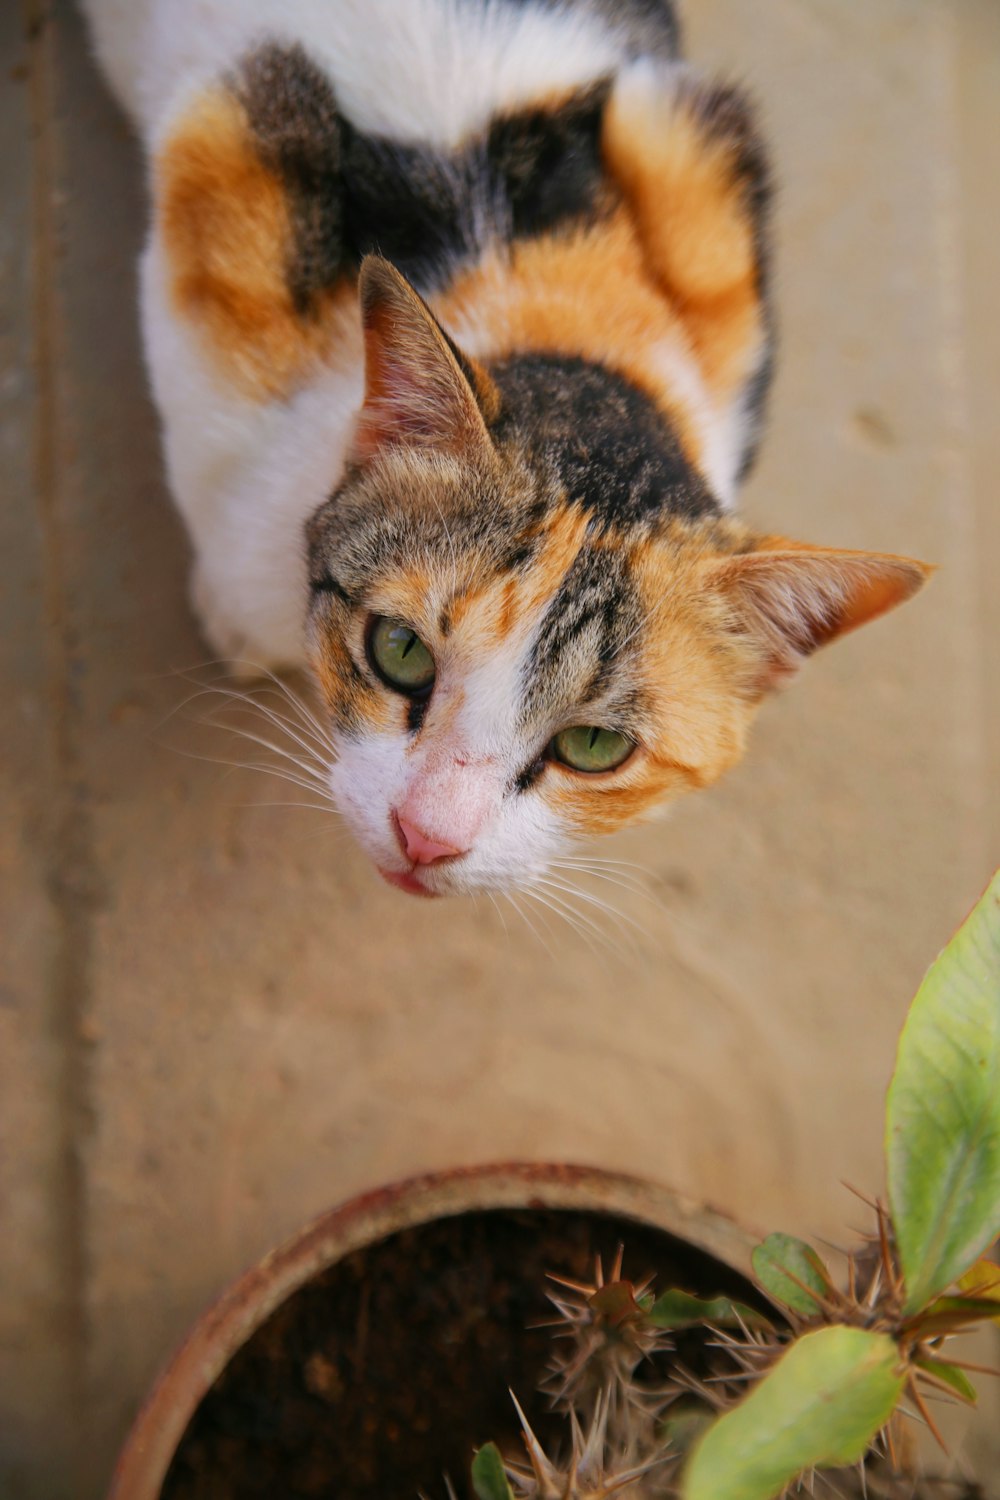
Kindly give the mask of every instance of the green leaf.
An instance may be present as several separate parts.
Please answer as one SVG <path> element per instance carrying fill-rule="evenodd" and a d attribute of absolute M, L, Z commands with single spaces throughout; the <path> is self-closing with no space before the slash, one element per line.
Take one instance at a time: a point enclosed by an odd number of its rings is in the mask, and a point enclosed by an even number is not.
<path fill-rule="evenodd" d="M 956 1279 L 1000 1232 L 1000 870 L 979 903 L 928 971 L 912 1004 L 901 1035 L 895 1071 L 888 1092 L 886 1126 L 887 1177 L 892 1220 L 906 1288 L 905 1313 L 912 1314 Z"/>
<path fill-rule="evenodd" d="M 916 1361 L 917 1367 L 946 1385 L 962 1400 L 974 1405 L 978 1399 L 975 1388 L 962 1369 L 952 1364 L 930 1356 L 925 1356 Z"/>
<path fill-rule="evenodd" d="M 502 1457 L 495 1443 L 489 1442 L 477 1451 L 472 1463 L 471 1470 L 472 1485 L 478 1500 L 514 1500 L 513 1493 L 507 1477 Z"/>
<path fill-rule="evenodd" d="M 806 1470 L 853 1464 L 863 1456 L 877 1432 L 888 1421 L 903 1390 L 906 1374 L 897 1346 L 890 1335 L 836 1325 L 801 1336 L 740 1404 L 719 1419 L 698 1443 L 685 1470 L 680 1491 L 683 1500 L 770 1500 Z"/>
<path fill-rule="evenodd" d="M 814 1317 L 830 1289 L 830 1279 L 821 1258 L 807 1243 L 787 1234 L 773 1233 L 753 1251 L 751 1261 L 754 1274 L 761 1287 L 776 1301 L 804 1317 Z"/>
<path fill-rule="evenodd" d="M 724 1297 L 703 1299 L 683 1291 L 674 1289 L 665 1292 L 657 1298 L 648 1314 L 650 1321 L 656 1326 L 668 1329 L 677 1329 L 706 1324 L 720 1326 L 759 1325 L 767 1322 L 763 1315 L 744 1305 Z"/>

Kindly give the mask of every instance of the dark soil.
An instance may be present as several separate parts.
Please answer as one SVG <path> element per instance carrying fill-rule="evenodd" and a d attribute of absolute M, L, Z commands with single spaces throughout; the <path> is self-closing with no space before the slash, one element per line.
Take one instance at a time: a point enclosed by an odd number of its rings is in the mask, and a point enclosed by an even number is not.
<path fill-rule="evenodd" d="M 715 1260 L 668 1236 L 626 1220 L 568 1211 L 478 1211 L 402 1232 L 343 1260 L 289 1298 L 244 1346 L 202 1402 L 184 1435 L 162 1490 L 162 1500 L 404 1500 L 445 1495 L 443 1476 L 449 1473 L 461 1495 L 474 1448 L 490 1439 L 517 1448 L 516 1427 L 508 1390 L 516 1391 L 542 1437 L 555 1442 L 564 1430 L 534 1393 L 551 1351 L 551 1333 L 530 1327 L 552 1315 L 545 1296 L 547 1271 L 588 1279 L 597 1253 L 608 1266 L 620 1240 L 626 1244 L 625 1274 L 635 1279 L 655 1271 L 657 1287 L 678 1286 L 705 1296 L 723 1293 L 758 1304 L 749 1284 Z M 700 1334 L 684 1336 L 676 1356 L 697 1372 L 707 1370 Z"/>

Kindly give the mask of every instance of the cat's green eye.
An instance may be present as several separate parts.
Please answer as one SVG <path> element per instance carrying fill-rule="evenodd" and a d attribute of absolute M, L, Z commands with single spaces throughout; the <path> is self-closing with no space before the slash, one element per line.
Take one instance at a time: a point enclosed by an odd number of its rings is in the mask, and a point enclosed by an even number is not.
<path fill-rule="evenodd" d="M 577 771 L 592 773 L 612 770 L 622 765 L 635 749 L 634 742 L 616 731 L 595 726 L 573 726 L 555 735 L 551 743 L 551 754 L 559 761 Z"/>
<path fill-rule="evenodd" d="M 407 625 L 401 621 L 387 617 L 376 617 L 371 624 L 368 635 L 368 654 L 375 671 L 393 689 L 411 695 L 418 695 L 428 692 L 434 682 L 435 666 L 433 656 L 417 634 Z"/>

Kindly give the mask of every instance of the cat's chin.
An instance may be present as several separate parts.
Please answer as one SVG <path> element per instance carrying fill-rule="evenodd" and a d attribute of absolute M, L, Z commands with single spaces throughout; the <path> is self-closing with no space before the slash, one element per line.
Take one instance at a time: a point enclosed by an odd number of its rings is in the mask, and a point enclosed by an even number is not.
<path fill-rule="evenodd" d="M 398 872 L 379 869 L 378 874 L 389 884 L 412 895 L 433 898 L 440 896 L 440 892 L 431 890 L 424 886 L 413 872 Z"/>

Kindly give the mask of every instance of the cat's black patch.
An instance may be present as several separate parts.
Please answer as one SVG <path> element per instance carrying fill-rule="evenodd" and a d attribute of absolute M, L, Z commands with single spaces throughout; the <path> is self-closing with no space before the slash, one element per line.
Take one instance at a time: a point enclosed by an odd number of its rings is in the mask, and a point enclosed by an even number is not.
<path fill-rule="evenodd" d="M 407 707 L 407 727 L 410 733 L 415 734 L 420 730 L 425 719 L 430 700 L 430 693 L 417 697 L 410 698 Z"/>
<path fill-rule="evenodd" d="M 600 210 L 604 177 L 600 146 L 602 115 L 611 85 L 605 81 L 577 94 L 555 110 L 529 110 L 498 119 L 491 125 L 486 142 L 489 191 L 495 186 L 504 193 L 510 216 L 510 231 L 514 238 L 542 234 L 569 220 L 592 215 Z"/>
<path fill-rule="evenodd" d="M 347 267 L 349 255 L 344 229 L 341 123 L 334 93 L 327 77 L 300 46 L 263 45 L 244 59 L 232 85 L 247 113 L 261 159 L 283 180 L 290 204 L 294 244 L 287 272 L 289 289 L 298 313 L 307 314 L 317 293 L 335 282 Z"/>
<path fill-rule="evenodd" d="M 600 149 L 601 117 L 610 86 L 606 80 L 581 90 L 555 109 L 528 108 L 493 120 L 485 131 L 451 153 L 360 132 L 340 113 L 330 80 L 299 45 L 269 43 L 248 54 L 229 83 L 245 108 L 260 156 L 284 183 L 290 201 L 294 243 L 287 272 L 289 288 L 299 312 L 309 312 L 317 293 L 348 272 L 355 273 L 363 256 L 373 250 L 389 259 L 418 287 L 426 291 L 439 283 L 455 260 L 475 255 L 486 236 L 509 240 L 540 235 L 570 221 L 595 218 L 607 206 L 612 190 L 603 168 Z"/>
<path fill-rule="evenodd" d="M 500 443 L 516 433 L 559 478 L 570 501 L 586 508 L 600 526 L 627 527 L 664 514 L 693 518 L 719 512 L 719 506 L 702 477 L 686 458 L 677 435 L 650 397 L 613 371 L 575 357 L 534 353 L 512 357 L 489 368 L 501 392 L 503 410 L 492 431 Z"/>
<path fill-rule="evenodd" d="M 310 580 L 310 588 L 314 594 L 331 593 L 345 604 L 352 607 L 356 604 L 354 598 L 342 584 L 328 571 Z"/>
<path fill-rule="evenodd" d="M 602 210 L 610 192 L 600 156 L 601 117 L 608 90 L 606 82 L 579 93 L 556 110 L 530 109 L 494 120 L 485 134 L 470 141 L 462 150 L 448 154 L 359 133 L 345 124 L 342 166 L 347 238 L 357 260 L 372 250 L 390 259 L 419 289 L 433 288 L 455 260 L 474 256 L 491 233 L 507 241 L 539 235 L 569 221 L 592 218 Z"/>
<path fill-rule="evenodd" d="M 546 763 L 544 757 L 540 757 L 522 770 L 515 778 L 511 789 L 520 794 L 526 792 L 539 780 L 545 769 Z"/>
<path fill-rule="evenodd" d="M 518 542 L 513 549 L 502 558 L 498 571 L 506 573 L 520 571 L 531 561 L 535 554 L 536 548 L 535 544 Z"/>
<path fill-rule="evenodd" d="M 771 386 L 775 361 L 775 335 L 769 298 L 764 300 L 764 312 L 767 330 L 767 348 L 763 359 L 758 369 L 746 385 L 743 395 L 743 424 L 746 435 L 736 480 L 740 485 L 747 478 L 756 460 L 762 436 L 767 403 Z"/>

